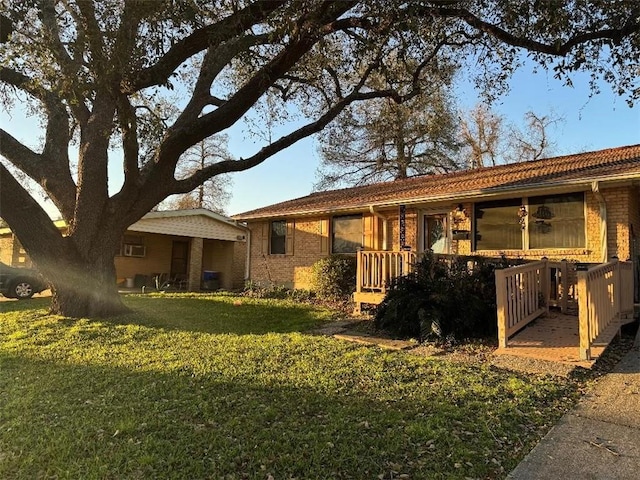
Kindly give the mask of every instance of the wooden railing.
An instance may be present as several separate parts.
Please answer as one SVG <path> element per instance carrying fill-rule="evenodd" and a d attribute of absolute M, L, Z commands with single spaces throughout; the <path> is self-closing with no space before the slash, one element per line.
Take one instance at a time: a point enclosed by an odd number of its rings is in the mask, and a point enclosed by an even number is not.
<path fill-rule="evenodd" d="M 633 314 L 633 268 L 631 262 L 620 262 L 616 259 L 607 263 L 578 271 L 578 279 L 577 288 L 580 338 L 580 359 L 591 360 L 591 346 L 596 338 L 615 322 L 620 322 L 625 316 Z"/>
<path fill-rule="evenodd" d="M 385 292 L 392 279 L 405 275 L 411 272 L 416 261 L 416 253 L 407 251 L 394 252 L 390 251 L 359 251 L 357 255 L 357 271 L 356 292 L 368 291 L 373 292 Z"/>
<path fill-rule="evenodd" d="M 548 264 L 547 260 L 543 260 L 501 270 L 495 272 L 499 346 L 505 349 L 509 337 L 535 319 L 547 311 L 548 307 L 549 285 Z"/>

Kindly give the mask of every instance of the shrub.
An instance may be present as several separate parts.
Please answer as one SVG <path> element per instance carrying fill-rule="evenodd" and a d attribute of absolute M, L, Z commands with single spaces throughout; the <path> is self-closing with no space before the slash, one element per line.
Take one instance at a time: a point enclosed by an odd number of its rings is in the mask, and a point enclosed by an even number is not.
<path fill-rule="evenodd" d="M 312 288 L 318 297 L 324 300 L 338 301 L 347 299 L 355 290 L 356 278 L 356 259 L 352 257 L 333 255 L 316 262 L 312 267 Z"/>
<path fill-rule="evenodd" d="M 448 263 L 428 252 L 416 266 L 412 274 L 396 279 L 392 284 L 384 300 L 377 309 L 375 318 L 376 326 L 401 336 L 417 338 L 421 341 L 431 338 L 442 340 L 460 340 L 468 338 L 483 338 L 497 333 L 495 281 L 495 270 L 497 266 L 503 266 L 504 260 L 497 264 L 481 257 L 458 257 Z M 473 262 L 473 268 L 469 267 L 468 262 Z"/>

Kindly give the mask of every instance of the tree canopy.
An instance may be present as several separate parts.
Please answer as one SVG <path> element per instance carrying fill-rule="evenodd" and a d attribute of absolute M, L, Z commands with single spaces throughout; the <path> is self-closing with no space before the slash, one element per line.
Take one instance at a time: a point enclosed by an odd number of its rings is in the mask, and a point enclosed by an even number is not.
<path fill-rule="evenodd" d="M 357 185 L 406 178 L 411 176 L 446 172 L 461 168 L 456 159 L 459 148 L 458 135 L 458 123 L 455 107 L 444 91 L 444 85 L 436 84 L 439 88 L 433 93 L 424 93 L 400 104 L 388 98 L 378 99 L 363 103 L 358 103 L 348 108 L 319 135 L 321 163 L 317 173 L 319 178 L 316 188 L 322 190 L 339 186 Z"/>
<path fill-rule="evenodd" d="M 523 50 L 538 64 L 570 82 L 570 73 L 582 69 L 607 82 L 630 102 L 638 98 L 637 66 L 640 61 L 640 6 L 636 0 L 544 0 L 533 2 L 510 0 L 426 0 L 409 2 L 397 0 L 206 0 L 195 2 L 187 0 L 40 0 L 36 2 L 0 1 L 3 8 L 0 41 L 0 100 L 9 111 L 18 103 L 28 103 L 43 123 L 43 141 L 39 149 L 21 143 L 7 124 L 0 131 L 0 153 L 5 160 L 40 185 L 68 223 L 68 233 L 63 237 L 42 208 L 4 165 L 0 163 L 0 212 L 53 287 L 53 310 L 67 315 L 107 315 L 121 308 L 114 285 L 114 257 L 124 230 L 169 195 L 189 192 L 213 176 L 251 168 L 303 138 L 318 133 L 350 104 L 383 97 L 401 103 L 421 93 L 430 74 L 442 65 L 465 65 L 478 71 L 478 79 L 496 93 L 502 91 Z M 208 165 L 183 178 L 175 175 L 180 157 L 192 146 L 217 133 L 223 132 L 268 100 L 273 121 L 283 121 L 295 111 L 303 125 L 259 147 L 249 158 L 233 158 Z M 116 193 L 109 194 L 108 163 L 114 144 L 121 148 L 124 183 Z M 163 116 L 161 105 L 174 104 L 176 115 Z"/>

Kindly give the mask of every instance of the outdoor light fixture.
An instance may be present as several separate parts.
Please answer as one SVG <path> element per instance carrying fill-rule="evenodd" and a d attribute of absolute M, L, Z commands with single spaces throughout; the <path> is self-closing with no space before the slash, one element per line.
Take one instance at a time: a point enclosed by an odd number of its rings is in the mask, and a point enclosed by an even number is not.
<path fill-rule="evenodd" d="M 526 218 L 528 214 L 528 212 L 525 205 L 522 205 L 518 211 L 519 221 L 520 224 L 522 229 L 524 230 L 526 225 Z"/>
<path fill-rule="evenodd" d="M 465 210 L 463 205 L 460 203 L 452 213 L 452 217 L 453 221 L 456 225 L 463 222 L 468 218 L 466 210 Z"/>

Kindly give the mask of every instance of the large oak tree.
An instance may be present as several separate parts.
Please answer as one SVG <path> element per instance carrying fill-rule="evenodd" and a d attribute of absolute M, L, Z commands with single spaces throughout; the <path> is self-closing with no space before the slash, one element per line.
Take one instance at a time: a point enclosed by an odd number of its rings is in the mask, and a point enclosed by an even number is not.
<path fill-rule="evenodd" d="M 116 290 L 114 260 L 123 231 L 169 195 L 189 192 L 212 176 L 251 168 L 303 138 L 320 131 L 348 105 L 374 98 L 390 98 L 399 103 L 417 95 L 439 62 L 476 64 L 480 76 L 499 91 L 517 64 L 518 55 L 524 49 L 535 62 L 563 77 L 580 68 L 608 81 L 631 101 L 639 95 L 636 80 L 640 41 L 640 8 L 637 1 L 581 0 L 459 0 L 404 1 L 394 0 L 278 0 L 264 2 L 247 0 L 100 0 L 35 0 L 31 2 L 0 1 L 3 8 L 0 41 L 0 93 L 3 104 L 10 109 L 13 101 L 27 102 L 41 114 L 44 133 L 40 149 L 20 143 L 9 124 L 0 129 L 0 153 L 11 166 L 39 184 L 69 224 L 64 237 L 35 200 L 4 164 L 0 165 L 0 212 L 53 288 L 52 311 L 73 316 L 113 314 L 124 309 Z M 257 149 L 252 156 L 213 163 L 185 178 L 176 178 L 175 169 L 183 153 L 198 142 L 224 131 L 248 115 L 269 96 L 271 119 L 279 120 L 296 111 L 306 123 Z M 116 144 L 122 152 L 123 185 L 116 193 L 109 194 L 109 159 Z M 167 95 L 184 91 L 177 115 L 168 122 L 158 122 L 157 107 Z M 71 145 L 77 146 L 77 155 L 70 156 Z"/>

